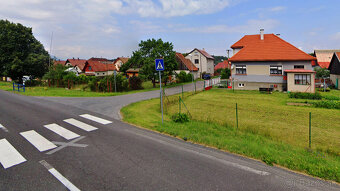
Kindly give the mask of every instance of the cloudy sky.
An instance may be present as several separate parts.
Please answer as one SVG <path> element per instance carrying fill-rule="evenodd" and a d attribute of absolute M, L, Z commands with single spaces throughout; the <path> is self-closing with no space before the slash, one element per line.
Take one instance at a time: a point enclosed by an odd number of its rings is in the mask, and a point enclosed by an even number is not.
<path fill-rule="evenodd" d="M 226 50 L 244 35 L 249 34 L 258 34 L 260 28 L 264 28 L 266 33 L 281 34 L 281 37 L 306 52 L 311 52 L 315 49 L 331 49 L 340 48 L 339 0 L 208 0 L 0 0 L 0 19 L 6 19 L 13 22 L 18 22 L 33 28 L 33 32 L 37 39 L 42 42 L 46 50 L 50 50 L 51 35 L 53 31 L 52 54 L 61 59 L 72 58 L 83 58 L 98 57 L 115 58 L 119 56 L 131 56 L 132 52 L 138 48 L 138 43 L 149 38 L 161 38 L 165 41 L 172 42 L 176 51 L 187 52 L 195 48 L 203 48 L 212 55 L 226 55 Z"/>

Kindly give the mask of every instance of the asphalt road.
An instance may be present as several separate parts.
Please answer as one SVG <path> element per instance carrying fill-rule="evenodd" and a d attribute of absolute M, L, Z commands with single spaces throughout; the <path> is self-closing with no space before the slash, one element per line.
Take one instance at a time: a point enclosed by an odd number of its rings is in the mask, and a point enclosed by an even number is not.
<path fill-rule="evenodd" d="M 119 120 L 121 119 L 120 112 L 121 108 L 129 104 L 136 102 L 153 98 L 156 98 L 160 96 L 160 90 L 154 90 L 156 91 L 151 91 L 133 94 L 129 94 L 125 95 L 109 97 L 78 97 L 80 98 L 74 97 L 39 97 L 42 99 L 51 101 L 67 105 L 72 105 L 72 106 L 87 110 L 90 110 L 113 118 Z M 182 92 L 182 87 L 180 86 L 170 88 L 166 88 L 165 91 L 166 95 L 172 95 L 177 94 Z M 183 86 L 183 91 L 195 91 L 195 86 L 191 83 Z M 204 83 L 203 81 L 198 81 L 196 84 L 196 90 L 198 91 L 203 89 Z"/>
<path fill-rule="evenodd" d="M 70 105 L 53 102 L 39 98 L 23 96 L 0 91 L 0 123 L 4 127 L 0 127 L 0 163 L 4 166 L 0 166 L 0 190 L 30 190 L 34 191 L 45 190 L 88 190 L 94 191 L 105 190 L 276 190 L 328 190 L 340 190 L 339 186 L 335 184 L 288 171 L 280 168 L 268 166 L 260 162 L 231 154 L 185 142 L 177 139 L 131 126 L 109 116 Z M 63 121 L 70 118 L 75 119 L 97 128 L 89 132 Z M 88 114 L 108 120 L 113 123 L 103 124 L 79 116 L 83 114 Z M 59 134 L 43 126 L 55 123 L 69 131 Z M 20 134 L 32 130 L 45 138 L 45 142 L 35 136 L 31 136 L 29 141 Z M 60 144 L 56 149 L 41 151 L 35 147 L 46 147 L 51 143 Z M 78 138 L 70 138 L 77 133 Z M 83 124 L 82 128 L 89 127 Z"/>

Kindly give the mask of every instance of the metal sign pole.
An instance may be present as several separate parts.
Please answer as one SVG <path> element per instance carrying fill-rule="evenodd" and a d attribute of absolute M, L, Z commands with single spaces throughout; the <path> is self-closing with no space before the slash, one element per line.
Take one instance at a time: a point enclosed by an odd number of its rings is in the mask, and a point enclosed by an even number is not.
<path fill-rule="evenodd" d="M 159 75 L 160 87 L 160 91 L 161 105 L 162 119 L 162 124 L 163 122 L 163 103 L 162 98 L 163 100 L 163 96 L 162 93 L 163 95 L 162 88 L 161 73 L 161 71 L 159 71 Z"/>

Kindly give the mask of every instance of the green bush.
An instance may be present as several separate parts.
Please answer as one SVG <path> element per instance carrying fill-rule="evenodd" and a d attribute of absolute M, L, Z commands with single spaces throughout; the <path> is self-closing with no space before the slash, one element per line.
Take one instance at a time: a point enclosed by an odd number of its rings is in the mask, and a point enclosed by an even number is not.
<path fill-rule="evenodd" d="M 132 76 L 134 77 L 130 77 L 129 80 L 129 85 L 130 89 L 135 90 L 143 89 L 142 84 L 143 81 L 142 81 L 140 77 L 136 76 Z"/>
<path fill-rule="evenodd" d="M 340 109 L 340 102 L 338 101 L 328 100 L 330 101 L 325 101 L 313 102 L 313 105 L 316 107 L 321 108 L 336 109 Z"/>
<path fill-rule="evenodd" d="M 42 85 L 42 81 L 38 80 L 32 80 L 34 79 L 30 80 L 27 80 L 25 83 L 25 87 L 29 87 L 38 86 Z"/>
<path fill-rule="evenodd" d="M 289 98 L 303 99 L 307 99 L 318 100 L 322 99 L 322 98 L 321 94 L 317 92 L 316 93 L 312 93 L 296 92 L 292 92 L 290 93 L 289 94 Z"/>
<path fill-rule="evenodd" d="M 186 72 L 182 71 L 178 74 L 177 78 L 178 76 L 179 82 L 183 83 L 184 82 L 188 82 L 192 81 L 192 74 L 190 73 L 187 74 Z"/>
<path fill-rule="evenodd" d="M 114 75 L 109 75 L 111 76 L 106 76 L 101 79 L 98 83 L 98 85 L 99 91 L 106 92 L 108 91 L 107 82 L 108 80 L 109 82 L 109 87 L 111 82 L 111 91 L 114 91 L 115 82 L 114 79 Z M 127 79 L 123 76 L 121 74 L 117 74 L 119 75 L 116 75 L 116 83 L 117 91 L 121 92 L 124 91 L 128 90 L 129 83 Z"/>
<path fill-rule="evenodd" d="M 329 95 L 324 95 L 323 98 L 327 100 L 340 100 L 340 97 Z"/>
<path fill-rule="evenodd" d="M 229 78 L 231 74 L 231 70 L 228 68 L 226 68 L 222 70 L 221 73 L 221 79 L 228 79 Z"/>
<path fill-rule="evenodd" d="M 174 122 L 178 123 L 182 123 L 190 121 L 189 120 L 189 116 L 187 114 L 183 113 L 177 113 L 173 115 L 172 114 L 171 118 Z"/>

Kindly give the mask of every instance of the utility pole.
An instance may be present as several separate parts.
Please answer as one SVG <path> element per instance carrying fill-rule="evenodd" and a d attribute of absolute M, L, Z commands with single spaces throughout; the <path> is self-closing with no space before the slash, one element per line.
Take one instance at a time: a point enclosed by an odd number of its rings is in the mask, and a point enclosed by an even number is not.
<path fill-rule="evenodd" d="M 50 49 L 49 62 L 49 68 L 51 66 L 51 62 L 52 48 L 52 44 L 53 34 L 53 30 L 52 32 L 50 45 Z"/>
<path fill-rule="evenodd" d="M 229 54 L 230 50 L 229 49 L 225 50 L 227 51 L 227 57 L 229 60 Z"/>

